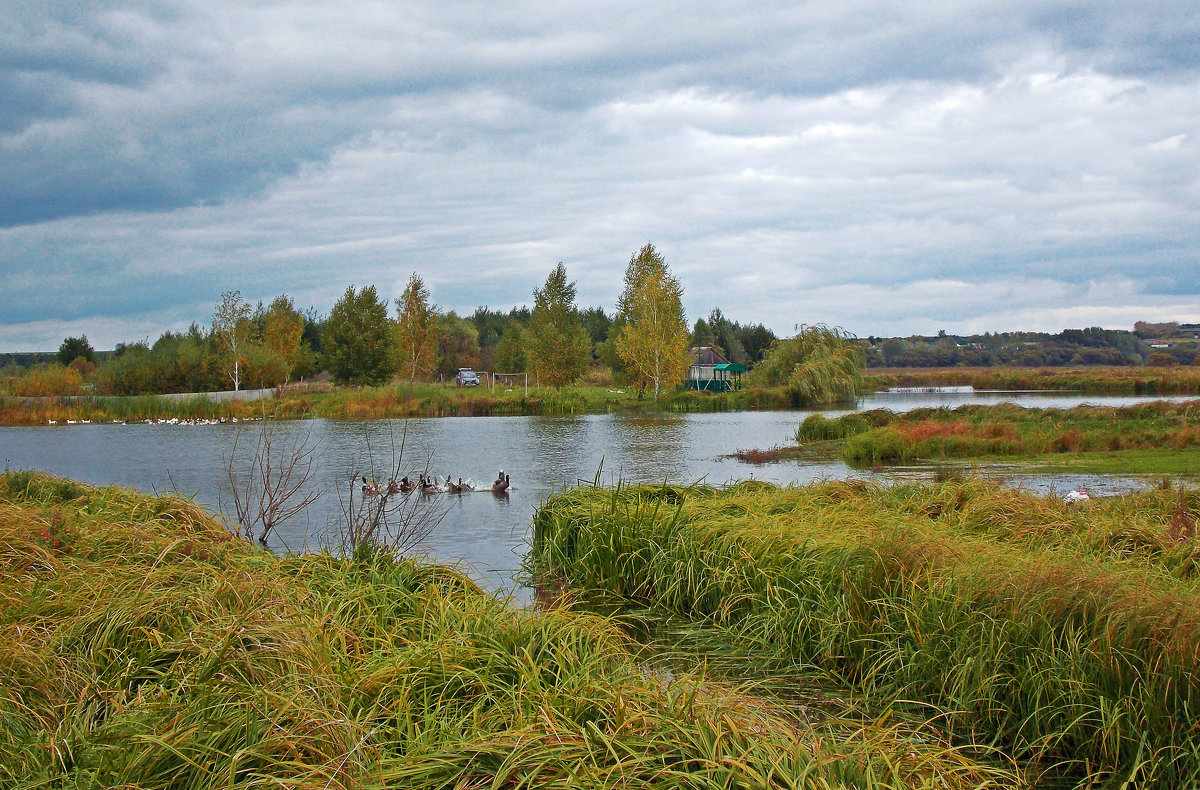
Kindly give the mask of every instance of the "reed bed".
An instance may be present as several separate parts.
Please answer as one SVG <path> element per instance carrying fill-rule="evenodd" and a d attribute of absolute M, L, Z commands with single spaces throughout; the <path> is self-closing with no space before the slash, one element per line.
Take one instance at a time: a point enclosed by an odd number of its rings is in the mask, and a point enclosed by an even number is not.
<path fill-rule="evenodd" d="M 485 593 L 458 571 L 368 550 L 348 559 L 325 554 L 279 558 L 238 541 L 191 501 L 83 485 L 20 471 L 0 477 L 0 786 L 19 788 L 183 788 L 584 787 L 961 788 L 1017 786 L 1014 772 L 984 765 L 908 726 L 854 722 L 810 724 L 740 686 L 697 675 L 667 679 L 638 661 L 625 634 L 609 619 L 565 609 L 548 612 L 520 611 Z"/>
<path fill-rule="evenodd" d="M 880 705 L 918 703 L 939 712 L 959 744 L 1001 747 L 1032 774 L 1080 786 L 1184 787 L 1200 781 L 1200 735 L 1195 726 L 1200 708 L 1200 588 L 1195 541 L 1180 525 L 1194 524 L 1200 501 L 1195 491 L 1153 491 L 1076 507 L 973 480 L 925 486 L 837 482 L 792 489 L 744 484 L 725 490 L 663 486 L 573 489 L 550 499 L 535 516 L 531 570 L 591 594 L 615 597 L 629 607 L 666 613 L 721 632 L 750 654 L 821 668 Z"/>
<path fill-rule="evenodd" d="M 1020 407 L 1010 404 L 984 406 L 966 405 L 955 408 L 922 408 L 903 413 L 880 410 L 852 413 L 831 420 L 817 413 L 806 418 L 797 432 L 797 441 L 844 440 L 843 455 L 847 463 L 864 468 L 883 463 L 907 463 L 955 458 L 1006 457 L 1159 449 L 1195 451 L 1200 448 L 1200 401 L 1167 402 L 1159 401 L 1121 407 L 1078 406 L 1070 409 Z"/>

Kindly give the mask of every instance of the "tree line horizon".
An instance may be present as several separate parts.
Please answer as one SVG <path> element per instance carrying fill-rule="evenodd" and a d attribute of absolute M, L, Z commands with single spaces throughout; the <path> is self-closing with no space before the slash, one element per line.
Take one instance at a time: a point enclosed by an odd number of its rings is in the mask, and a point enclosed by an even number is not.
<path fill-rule="evenodd" d="M 743 324 L 727 319 L 718 307 L 689 330 L 682 305 L 683 288 L 653 244 L 647 244 L 631 257 L 624 288 L 613 315 L 601 307 L 578 308 L 575 287 L 561 261 L 533 293 L 533 305 L 501 311 L 482 306 L 470 317 L 439 309 L 419 273 L 413 272 L 402 295 L 388 305 L 374 285 L 350 286 L 325 317 L 312 308 L 301 312 L 287 294 L 253 307 L 236 291 L 224 292 L 208 327 L 195 322 L 184 332 L 165 331 L 157 340 L 119 343 L 112 352 L 95 352 L 84 335 L 64 339 L 56 361 L 105 394 L 207 391 L 281 385 L 327 371 L 340 384 L 375 385 L 394 379 L 411 382 L 444 380 L 463 367 L 509 373 L 529 372 L 542 385 L 560 387 L 575 383 L 596 367 L 608 372 L 599 379 L 636 384 L 655 392 L 681 381 L 690 362 L 686 354 L 694 336 L 747 366 L 757 363 L 779 338 L 762 324 Z"/>
<path fill-rule="evenodd" d="M 1133 332 L 1103 329 L 1065 330 L 1056 335 L 1023 332 L 957 336 L 940 331 L 936 337 L 859 338 L 840 328 L 796 325 L 797 335 L 783 340 L 762 324 L 744 324 L 728 319 L 718 306 L 688 328 L 682 304 L 683 287 L 651 243 L 632 255 L 616 310 L 611 316 L 601 307 L 578 308 L 575 287 L 561 261 L 533 293 L 533 305 L 502 311 L 479 306 L 470 318 L 439 309 L 420 275 L 414 271 L 392 311 L 374 286 L 350 286 L 324 318 L 313 307 L 301 312 L 286 293 L 253 307 L 236 291 L 225 291 L 207 328 L 195 322 L 184 332 L 166 331 L 154 342 L 119 343 L 112 352 L 95 352 L 84 335 L 65 338 L 57 354 L 58 369 L 29 371 L 25 381 L 13 384 L 12 355 L 0 355 L 0 370 L 9 373 L 7 391 L 17 395 L 76 394 L 84 390 L 119 395 L 273 387 L 326 372 L 339 384 L 376 385 L 392 380 L 418 382 L 445 380 L 462 367 L 504 373 L 531 373 L 535 383 L 558 388 L 582 381 L 631 385 L 655 395 L 684 381 L 691 362 L 689 348 L 710 345 L 731 361 L 760 369 L 755 382 L 768 386 L 787 383 L 801 393 L 798 347 L 825 354 L 825 363 L 838 365 L 846 382 L 859 379 L 862 367 L 945 367 L 1200 364 L 1200 327 L 1191 324 L 1137 322 Z M 855 387 L 842 383 L 831 388 L 846 395 Z M 781 359 L 791 359 L 789 370 L 780 368 Z M 774 353 L 776 364 L 761 366 Z"/>

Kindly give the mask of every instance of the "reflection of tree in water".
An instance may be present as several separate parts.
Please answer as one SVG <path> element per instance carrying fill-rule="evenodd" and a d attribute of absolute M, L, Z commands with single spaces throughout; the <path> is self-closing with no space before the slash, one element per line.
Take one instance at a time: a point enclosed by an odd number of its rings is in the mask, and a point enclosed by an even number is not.
<path fill-rule="evenodd" d="M 622 479 L 634 482 L 661 482 L 665 480 L 680 483 L 695 482 L 688 478 L 688 460 L 687 455 L 689 426 L 685 415 L 669 413 L 614 415 L 603 423 L 604 427 L 612 431 L 612 438 L 600 444 L 608 445 L 612 454 L 605 461 L 605 468 Z"/>
<path fill-rule="evenodd" d="M 528 461 L 537 476 L 549 480 L 557 479 L 572 486 L 579 478 L 590 479 L 595 475 L 595 468 L 587 468 L 590 426 L 587 418 L 579 416 L 530 417 L 529 428 L 529 440 L 532 456 Z M 521 482 L 514 479 L 513 485 L 519 487 Z"/>

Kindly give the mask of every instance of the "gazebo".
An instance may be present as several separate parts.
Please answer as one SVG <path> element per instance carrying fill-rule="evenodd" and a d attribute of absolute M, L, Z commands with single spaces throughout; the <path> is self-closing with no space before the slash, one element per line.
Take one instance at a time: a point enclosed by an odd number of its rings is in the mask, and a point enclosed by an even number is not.
<path fill-rule="evenodd" d="M 741 387 L 741 377 L 748 369 L 745 365 L 730 362 L 713 347 L 693 347 L 690 352 L 690 356 L 694 360 L 690 368 L 686 388 L 695 390 L 717 392 L 728 392 Z"/>

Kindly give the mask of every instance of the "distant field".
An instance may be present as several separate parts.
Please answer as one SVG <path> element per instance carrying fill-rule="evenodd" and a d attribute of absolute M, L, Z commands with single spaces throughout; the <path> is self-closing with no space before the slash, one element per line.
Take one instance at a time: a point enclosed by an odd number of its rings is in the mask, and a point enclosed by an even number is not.
<path fill-rule="evenodd" d="M 1113 367 L 1035 368 L 970 368 L 966 367 L 921 369 L 893 368 L 873 368 L 868 370 L 865 377 L 867 386 L 875 391 L 892 387 L 970 385 L 977 389 L 994 390 L 1038 390 L 1075 391 L 1094 394 L 1165 395 L 1200 394 L 1200 365 L 1161 367 Z"/>

